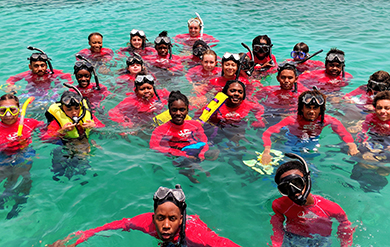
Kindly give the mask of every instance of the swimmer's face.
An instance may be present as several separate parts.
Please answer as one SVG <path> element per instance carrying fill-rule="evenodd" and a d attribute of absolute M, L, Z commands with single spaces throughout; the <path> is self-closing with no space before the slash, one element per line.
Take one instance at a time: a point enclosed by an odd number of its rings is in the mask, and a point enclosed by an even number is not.
<path fill-rule="evenodd" d="M 7 125 L 11 125 L 15 123 L 18 119 L 19 115 L 19 113 L 14 116 L 11 113 L 7 112 L 6 113 L 2 118 L 0 115 L 0 118 L 3 124 Z M 17 111 L 18 105 L 17 107 L 17 102 L 13 99 L 10 99 L 6 100 L 0 101 L 0 107 L 12 107 L 9 109 L 14 113 L 18 112 Z M 0 109 L 0 111 L 5 110 L 6 110 L 5 108 L 4 109 Z M 15 108 L 16 106 L 17 108 Z M 3 113 L 2 111 L 1 113 Z"/>
<path fill-rule="evenodd" d="M 390 120 L 390 100 L 384 99 L 382 100 L 378 100 L 376 104 L 375 111 L 376 114 L 378 118 L 382 121 L 386 121 Z"/>
<path fill-rule="evenodd" d="M 259 41 L 260 45 L 268 45 L 266 40 L 264 39 L 262 39 Z M 264 53 L 260 51 L 259 52 L 255 52 L 261 57 L 264 56 L 268 53 Z"/>
<path fill-rule="evenodd" d="M 97 35 L 92 35 L 94 36 L 91 36 L 89 41 L 90 49 L 92 53 L 100 53 L 102 46 L 103 40 L 101 36 Z"/>
<path fill-rule="evenodd" d="M 154 97 L 155 94 L 154 93 L 153 85 L 152 85 L 148 83 L 145 83 L 140 86 L 136 86 L 135 92 L 138 97 L 147 100 L 149 100 Z"/>
<path fill-rule="evenodd" d="M 216 64 L 216 59 L 214 55 L 208 54 L 203 56 L 203 60 L 201 62 L 202 65 L 204 70 L 209 71 L 207 72 L 211 72 L 215 68 Z"/>
<path fill-rule="evenodd" d="M 200 31 L 201 29 L 199 25 L 195 22 L 193 22 L 188 26 L 189 30 L 190 37 L 198 37 L 200 35 Z"/>
<path fill-rule="evenodd" d="M 327 74 L 333 77 L 338 77 L 342 71 L 342 64 L 338 62 L 328 62 L 325 67 L 326 73 Z"/>
<path fill-rule="evenodd" d="M 281 180 L 286 177 L 293 174 L 299 175 L 300 177 L 304 178 L 304 175 L 300 170 L 296 169 L 292 169 L 294 170 L 289 170 L 284 173 L 280 176 L 280 180 Z M 294 195 L 290 195 L 288 196 L 294 203 L 299 204 L 297 199 L 300 195 L 304 194 L 305 190 L 306 190 L 306 186 L 305 186 L 302 192 Z"/>
<path fill-rule="evenodd" d="M 157 207 L 154 213 L 153 218 L 153 222 L 155 226 L 157 233 L 158 237 L 164 242 L 168 243 L 173 241 L 176 234 L 178 233 L 180 225 L 182 224 L 183 217 L 181 213 L 179 208 L 174 203 L 167 201 Z"/>
<path fill-rule="evenodd" d="M 228 102 L 227 102 L 230 107 L 236 107 L 240 105 L 242 103 L 244 94 L 244 90 L 242 86 L 238 83 L 232 83 L 231 85 L 230 83 L 228 90 L 227 89 Z"/>
<path fill-rule="evenodd" d="M 142 65 L 137 63 L 135 63 L 133 64 L 128 66 L 128 68 L 127 68 L 130 73 L 130 74 L 135 75 L 139 73 L 142 69 Z"/>
<path fill-rule="evenodd" d="M 67 116 L 73 119 L 73 117 L 78 117 L 80 113 L 80 105 L 74 106 L 73 105 L 71 106 L 62 105 L 62 109 Z"/>
<path fill-rule="evenodd" d="M 159 56 L 164 56 L 168 55 L 168 45 L 164 44 L 159 44 L 161 45 L 157 45 L 156 48 L 157 52 Z"/>
<path fill-rule="evenodd" d="M 43 61 L 32 61 L 29 65 L 29 67 L 33 74 L 40 76 L 42 76 L 46 74 L 47 70 L 47 63 Z"/>
<path fill-rule="evenodd" d="M 285 69 L 280 72 L 280 73 L 277 77 L 278 82 L 280 83 L 281 89 L 286 90 L 292 90 L 293 87 L 295 82 L 297 81 L 297 78 L 293 70 Z"/>
<path fill-rule="evenodd" d="M 130 39 L 130 42 L 133 47 L 133 48 L 137 49 L 141 49 L 143 43 L 143 39 L 140 37 L 136 35 L 134 36 Z"/>
<path fill-rule="evenodd" d="M 88 70 L 82 69 L 83 70 L 79 70 L 76 75 L 76 78 L 80 87 L 83 88 L 85 88 L 89 86 L 91 78 L 91 74 Z"/>
<path fill-rule="evenodd" d="M 188 106 L 181 100 L 175 100 L 169 107 L 169 112 L 171 116 L 171 122 L 177 125 L 182 125 L 188 113 Z"/>
<path fill-rule="evenodd" d="M 309 105 L 303 104 L 303 116 L 306 121 L 314 121 L 319 117 L 321 109 L 320 110 L 320 106 L 311 104 L 312 105 Z"/>
<path fill-rule="evenodd" d="M 224 73 L 224 77 L 229 78 L 235 77 L 236 73 L 238 68 L 237 63 L 231 60 L 227 60 L 229 61 L 224 61 L 222 65 L 222 69 Z"/>

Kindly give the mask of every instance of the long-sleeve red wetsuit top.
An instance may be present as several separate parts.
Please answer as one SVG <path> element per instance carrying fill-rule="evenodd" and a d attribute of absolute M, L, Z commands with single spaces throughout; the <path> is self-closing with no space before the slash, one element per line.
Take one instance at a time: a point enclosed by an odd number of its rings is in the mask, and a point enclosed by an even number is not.
<path fill-rule="evenodd" d="M 211 71 L 205 71 L 202 65 L 198 65 L 188 70 L 188 72 L 186 75 L 187 80 L 190 82 L 195 83 L 199 83 L 206 82 L 207 79 L 207 83 L 212 79 L 219 76 L 221 72 L 222 69 L 220 67 L 216 67 Z"/>
<path fill-rule="evenodd" d="M 96 88 L 96 84 L 94 83 L 90 83 L 86 88 L 82 88 L 78 85 L 76 86 L 83 96 L 83 97 L 88 99 L 92 106 L 92 109 L 94 109 L 100 106 L 100 104 L 107 96 L 111 94 L 110 90 L 109 92 L 107 88 L 107 87 L 101 84 L 98 86 L 100 86 L 100 90 L 94 89 Z M 71 91 L 73 91 L 75 92 L 72 88 Z"/>
<path fill-rule="evenodd" d="M 297 111 L 297 104 L 299 95 L 308 89 L 299 83 L 297 84 L 298 90 L 297 92 L 293 92 L 293 90 L 287 90 L 283 89 L 279 86 L 275 85 L 276 86 L 267 86 L 256 92 L 254 96 L 256 102 L 258 102 L 265 106 L 265 108 L 279 109 L 286 113 L 293 113 Z"/>
<path fill-rule="evenodd" d="M 332 218 L 336 219 L 339 223 L 337 234 L 341 242 L 341 246 L 344 247 L 351 246 L 352 244 L 354 228 L 351 227 L 351 224 L 342 208 L 338 204 L 317 195 L 312 195 L 314 199 L 314 205 L 302 206 L 295 203 L 286 196 L 274 200 L 272 204 L 272 208 L 275 213 L 271 218 L 271 222 L 274 234 L 271 238 L 273 247 L 278 247 L 282 246 L 284 233 L 284 230 L 291 233 L 306 237 L 313 237 L 314 234 L 318 234 L 325 237 L 330 236 L 332 231 Z M 284 222 L 286 223 L 284 227 Z"/>
<path fill-rule="evenodd" d="M 16 152 L 21 149 L 26 148 L 31 142 L 31 135 L 34 130 L 39 127 L 44 125 L 43 121 L 39 121 L 34 119 L 25 118 L 24 121 L 22 133 L 22 136 L 20 137 L 17 136 L 18 128 L 20 121 L 20 117 L 15 123 L 11 125 L 7 125 L 0 122 L 0 151 L 10 155 Z"/>
<path fill-rule="evenodd" d="M 325 71 L 325 69 L 321 69 L 323 70 L 316 70 L 301 74 L 298 78 L 298 82 L 302 83 L 306 87 L 311 89 L 315 85 L 319 90 L 324 92 L 327 93 L 333 93 L 341 90 L 341 88 L 346 86 L 350 83 L 349 82 L 353 77 L 352 75 L 346 72 L 345 73 L 345 78 L 343 79 L 341 74 L 337 77 L 333 77 L 328 75 Z"/>
<path fill-rule="evenodd" d="M 145 49 L 134 49 L 130 47 L 128 47 L 120 48 L 117 52 L 118 56 L 121 57 L 128 57 L 133 54 L 134 51 L 136 53 L 143 57 L 149 55 L 157 54 L 157 51 L 152 47 L 150 47 L 146 46 Z"/>
<path fill-rule="evenodd" d="M 36 91 L 36 89 L 43 90 L 48 90 L 52 89 L 52 81 L 56 85 L 60 84 L 62 81 L 60 80 L 66 80 L 62 82 L 70 83 L 74 83 L 72 81 L 71 74 L 67 73 L 63 73 L 62 70 L 53 69 L 54 73 L 55 74 L 50 74 L 48 69 L 47 73 L 42 76 L 39 76 L 35 74 L 33 74 L 31 70 L 23 72 L 19 74 L 12 76 L 8 79 L 7 79 L 6 83 L 10 85 L 14 85 L 17 81 L 19 81 L 23 79 L 27 81 L 29 87 L 33 87 Z"/>
<path fill-rule="evenodd" d="M 330 125 L 333 131 L 338 134 L 343 141 L 347 143 L 351 143 L 354 142 L 353 138 L 349 132 L 345 128 L 340 121 L 333 117 L 325 114 L 324 123 L 321 127 L 321 115 L 314 121 L 308 121 L 303 118 L 303 116 L 297 115 L 287 117 L 281 121 L 277 124 L 270 127 L 263 133 L 262 139 L 264 143 L 264 146 L 271 146 L 271 135 L 274 133 L 279 133 L 283 127 L 287 127 L 290 133 L 304 140 L 316 137 L 321 134 L 322 130 L 325 126 Z"/>
<path fill-rule="evenodd" d="M 90 49 L 88 48 L 82 50 L 77 53 L 81 55 L 89 60 L 96 61 L 101 61 L 106 62 L 112 59 L 112 58 L 114 54 L 112 50 L 108 48 L 101 48 L 101 51 L 98 53 L 92 53 Z"/>
<path fill-rule="evenodd" d="M 181 63 L 181 59 L 180 56 L 174 55 L 172 55 L 172 59 L 169 59 L 170 55 L 168 54 L 165 56 L 161 56 L 157 54 L 153 55 L 149 55 L 142 58 L 152 66 L 169 70 L 173 72 L 178 71 L 183 71 L 184 67 Z"/>
<path fill-rule="evenodd" d="M 357 100 L 353 100 L 356 104 L 356 105 L 364 110 L 371 110 L 373 109 L 372 102 L 373 104 L 373 99 L 375 95 L 370 91 L 371 92 L 367 92 L 367 85 L 362 85 L 357 88 L 344 96 L 344 98 L 349 99 L 350 99 L 354 96 L 359 96 L 360 94 L 360 98 Z"/>
<path fill-rule="evenodd" d="M 261 69 L 260 66 L 272 60 L 274 66 L 270 67 L 266 70 L 261 72 L 262 75 L 265 76 L 269 74 L 272 74 L 277 72 L 277 67 L 278 69 L 276 58 L 273 54 L 271 54 L 271 58 L 268 56 L 261 60 L 256 57 L 256 55 L 254 55 L 254 59 L 255 65 L 254 69 L 257 70 Z M 251 55 L 248 51 L 247 56 L 251 57 Z"/>
<path fill-rule="evenodd" d="M 302 63 L 296 65 L 297 70 L 300 72 L 311 71 L 315 70 L 324 69 L 325 68 L 325 64 L 321 61 L 311 60 L 307 60 L 306 62 Z M 285 61 L 290 62 L 294 62 L 294 60 L 292 59 L 288 59 Z"/>
<path fill-rule="evenodd" d="M 196 37 L 191 37 L 189 33 L 185 33 L 187 34 L 179 34 L 173 37 L 174 41 L 179 44 L 185 45 L 186 46 L 190 46 L 192 47 L 197 40 L 201 39 L 210 45 L 210 43 L 218 43 L 219 41 L 212 36 L 207 34 L 203 34 L 202 39 L 200 34 Z M 214 46 L 216 45 L 212 45 L 210 47 Z"/>
<path fill-rule="evenodd" d="M 199 219 L 199 216 L 195 215 L 187 216 L 185 234 L 188 247 L 240 247 L 237 244 L 226 238 L 218 236 L 216 233 L 209 229 L 205 223 Z M 153 213 L 146 213 L 130 218 L 125 218 L 109 223 L 97 228 L 76 232 L 76 235 L 82 235 L 76 242 L 77 245 L 85 241 L 96 233 L 108 230 L 115 230 L 122 229 L 123 231 L 138 230 L 157 238 L 159 238 L 153 221 Z M 179 231 L 172 242 L 176 243 L 179 241 Z"/>
<path fill-rule="evenodd" d="M 177 125 L 169 121 L 163 125 L 159 126 L 153 131 L 150 142 L 150 148 L 158 151 L 164 153 L 170 154 L 176 156 L 180 156 L 189 157 L 186 152 L 181 150 L 183 147 L 200 142 L 206 143 L 199 154 L 199 159 L 205 159 L 204 154 L 209 148 L 207 141 L 208 141 L 203 129 L 203 128 L 199 122 L 194 120 L 185 120 L 182 125 Z"/>
<path fill-rule="evenodd" d="M 113 121 L 120 123 L 122 126 L 131 128 L 136 124 L 140 125 L 145 124 L 152 123 L 154 117 L 162 112 L 164 107 L 167 103 L 167 99 L 170 93 L 165 89 L 162 90 L 156 90 L 161 100 L 160 102 L 155 94 L 150 100 L 145 100 L 141 98 L 137 97 L 136 93 L 128 93 L 129 96 L 108 112 L 109 118 Z"/>
<path fill-rule="evenodd" d="M 252 111 L 254 114 L 257 121 L 254 121 L 252 124 L 253 127 L 266 127 L 262 119 L 262 115 L 264 112 L 264 108 L 260 104 L 253 102 L 248 101 L 244 99 L 241 104 L 234 108 L 229 107 L 224 104 L 213 114 L 209 120 L 209 122 L 213 123 L 217 125 L 232 124 L 237 123 L 246 118 L 248 118 L 248 114 Z M 205 108 L 205 106 L 202 110 L 202 113 Z"/>
<path fill-rule="evenodd" d="M 375 113 L 372 113 L 367 115 L 365 120 L 362 124 L 362 127 L 363 141 L 367 141 L 369 138 L 369 136 L 365 134 L 368 132 L 381 136 L 390 136 L 390 120 L 384 121 L 380 120 Z"/>

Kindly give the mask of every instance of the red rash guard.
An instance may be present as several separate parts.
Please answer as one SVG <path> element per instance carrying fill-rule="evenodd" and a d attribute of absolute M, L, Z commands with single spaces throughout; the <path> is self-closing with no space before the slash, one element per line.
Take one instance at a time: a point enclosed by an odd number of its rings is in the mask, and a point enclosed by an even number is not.
<path fill-rule="evenodd" d="M 67 80 L 64 82 L 72 84 L 72 79 L 70 74 L 68 73 L 63 73 L 62 70 L 58 70 L 54 69 L 54 74 L 50 74 L 48 69 L 46 74 L 42 76 L 39 76 L 35 74 L 33 74 L 31 70 L 12 76 L 8 79 L 7 79 L 6 83 L 10 85 L 13 85 L 18 81 L 25 79 L 29 85 L 29 86 L 46 90 L 52 89 L 51 83 L 54 82 L 55 86 L 61 83 L 59 79 L 63 80 Z"/>
<path fill-rule="evenodd" d="M 210 230 L 204 222 L 199 219 L 199 216 L 195 215 L 191 216 L 187 216 L 185 234 L 188 247 L 240 247 L 230 240 L 219 236 L 214 232 Z M 130 218 L 124 218 L 121 220 L 115 221 L 96 228 L 84 231 L 79 231 L 75 233 L 82 236 L 77 240 L 76 245 L 77 245 L 85 241 L 96 233 L 108 230 L 115 230 L 122 229 L 123 231 L 138 230 L 150 235 L 158 239 L 158 235 L 153 220 L 153 213 L 146 213 Z M 176 243 L 179 241 L 179 231 L 172 242 Z"/>
<path fill-rule="evenodd" d="M 315 70 L 324 69 L 325 68 L 325 64 L 321 61 L 311 60 L 307 60 L 306 62 L 302 63 L 296 65 L 297 70 L 300 72 L 311 71 Z M 299 62 L 292 59 L 288 59 L 285 61 L 290 62 Z"/>
<path fill-rule="evenodd" d="M 301 74 L 298 79 L 298 82 L 302 83 L 305 87 L 311 88 L 315 86 L 321 91 L 325 92 L 326 93 L 332 93 L 336 91 L 340 91 L 342 87 L 344 87 L 348 85 L 350 80 L 354 77 L 352 75 L 346 72 L 345 73 L 345 79 L 342 78 L 342 74 L 341 74 L 337 77 L 332 77 L 327 74 L 326 75 L 325 69 L 321 70 L 317 70 L 306 73 Z"/>
<path fill-rule="evenodd" d="M 128 57 L 133 54 L 134 51 L 136 53 L 143 57 L 144 56 L 152 55 L 157 54 L 157 51 L 152 47 L 145 47 L 145 49 L 134 49 L 131 47 L 127 47 L 123 48 L 120 48 L 117 52 L 118 56 L 121 57 Z"/>
<path fill-rule="evenodd" d="M 201 37 L 200 35 L 196 37 L 191 37 L 189 33 L 185 34 L 179 34 L 174 37 L 173 38 L 176 43 L 181 44 L 186 46 L 190 46 L 192 47 L 195 42 L 196 41 L 202 38 Z M 207 34 L 203 34 L 202 39 L 202 40 L 206 42 L 207 44 L 214 43 L 218 43 L 219 41 L 212 36 Z M 213 46 L 212 44 L 211 48 Z"/>
<path fill-rule="evenodd" d="M 144 60 L 148 62 L 151 65 L 155 67 L 162 68 L 169 70 L 173 72 L 178 71 L 183 71 L 184 67 L 181 63 L 181 59 L 180 57 L 176 55 L 172 55 L 172 59 L 169 59 L 170 55 L 168 54 L 165 56 L 160 56 L 158 54 L 154 55 L 149 55 L 144 57 Z"/>
<path fill-rule="evenodd" d="M 94 109 L 100 106 L 100 104 L 107 96 L 111 94 L 111 92 L 109 92 L 106 86 L 100 84 L 100 90 L 95 89 L 96 85 L 95 83 L 90 83 L 86 88 L 82 88 L 78 85 L 76 86 L 83 96 L 83 97 L 88 99 L 92 106 L 92 109 Z M 71 89 L 69 90 L 75 92 L 75 90 Z"/>
<path fill-rule="evenodd" d="M 321 134 L 323 128 L 328 125 L 331 125 L 332 130 L 337 133 L 344 142 L 349 143 L 355 142 L 354 141 L 351 135 L 345 128 L 340 121 L 333 117 L 325 114 L 324 123 L 322 127 L 320 122 L 321 116 L 320 116 L 314 121 L 309 121 L 305 120 L 302 116 L 296 115 L 287 117 L 281 121 L 277 124 L 270 127 L 263 133 L 262 139 L 264 143 L 264 146 L 271 146 L 271 135 L 274 133 L 279 133 L 283 127 L 287 127 L 290 133 L 302 139 L 313 138 Z"/>
<path fill-rule="evenodd" d="M 295 203 L 286 196 L 274 200 L 272 204 L 272 208 L 275 213 L 271 218 L 271 222 L 274 234 L 271 238 L 273 247 L 280 247 L 283 243 L 284 230 L 291 233 L 302 236 L 312 238 L 315 233 L 325 237 L 330 236 L 332 231 L 332 218 L 335 218 L 339 223 L 337 234 L 341 242 L 341 246 L 344 247 L 351 246 L 352 244 L 354 228 L 351 227 L 351 224 L 342 208 L 337 204 L 322 197 L 317 195 L 312 195 L 314 199 L 314 205 L 301 206 Z M 283 225 L 285 221 L 285 226 Z"/>
<path fill-rule="evenodd" d="M 203 82 L 207 80 L 207 84 L 210 79 L 211 79 L 220 75 L 222 69 L 219 67 L 215 67 L 211 72 L 204 70 L 202 65 L 198 65 L 188 70 L 188 72 L 186 75 L 187 80 L 191 83 L 191 82 L 194 83 Z"/>
<path fill-rule="evenodd" d="M 107 62 L 107 61 L 111 60 L 114 54 L 112 50 L 108 48 L 101 48 L 101 51 L 98 53 L 92 53 L 89 47 L 78 52 L 77 54 L 79 54 L 88 59 L 88 60 L 99 61 Z"/>
<path fill-rule="evenodd" d="M 176 125 L 170 121 L 158 127 L 153 131 L 150 142 L 150 148 L 158 151 L 162 153 L 168 153 L 175 156 L 180 156 L 189 157 L 186 152 L 181 150 L 183 147 L 200 142 L 206 143 L 199 154 L 199 159 L 205 159 L 204 154 L 209 148 L 207 141 L 208 141 L 203 129 L 203 128 L 199 122 L 194 120 L 185 120 L 182 125 Z"/>

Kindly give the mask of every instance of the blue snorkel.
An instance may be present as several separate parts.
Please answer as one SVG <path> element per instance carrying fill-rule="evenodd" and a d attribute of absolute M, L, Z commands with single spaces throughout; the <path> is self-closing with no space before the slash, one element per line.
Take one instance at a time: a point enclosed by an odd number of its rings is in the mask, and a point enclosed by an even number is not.
<path fill-rule="evenodd" d="M 87 62 L 92 66 L 93 70 L 92 70 L 95 80 L 96 85 L 95 89 L 98 90 L 102 89 L 100 87 L 100 86 L 98 78 L 96 74 L 95 68 L 90 61 L 81 55 L 79 54 L 74 55 L 76 56 L 76 58 L 83 60 Z"/>
<path fill-rule="evenodd" d="M 27 46 L 27 49 L 31 50 L 35 50 L 40 52 L 40 53 L 45 55 L 47 56 L 47 60 L 46 61 L 48 64 L 51 72 L 50 73 L 50 74 L 54 74 L 54 71 L 52 65 L 50 61 L 51 60 L 44 51 L 38 48 L 30 46 Z"/>

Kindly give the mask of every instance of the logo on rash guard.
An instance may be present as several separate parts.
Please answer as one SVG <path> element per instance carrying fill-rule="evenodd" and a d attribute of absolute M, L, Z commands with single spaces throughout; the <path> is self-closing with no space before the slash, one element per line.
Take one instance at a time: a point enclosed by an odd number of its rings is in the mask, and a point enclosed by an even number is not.
<path fill-rule="evenodd" d="M 10 134 L 5 138 L 10 141 L 15 141 L 17 138 L 18 137 L 16 132 L 11 134 Z"/>
<path fill-rule="evenodd" d="M 193 133 L 188 129 L 183 129 L 185 130 L 181 130 L 178 134 L 180 137 L 184 137 L 187 138 Z"/>
<path fill-rule="evenodd" d="M 310 211 L 305 214 L 305 211 L 300 211 L 302 212 L 298 213 L 298 217 L 300 218 L 307 219 L 315 219 L 319 217 L 319 216 L 314 213 L 315 212 Z"/>

